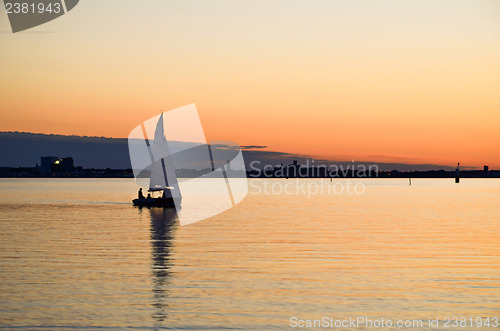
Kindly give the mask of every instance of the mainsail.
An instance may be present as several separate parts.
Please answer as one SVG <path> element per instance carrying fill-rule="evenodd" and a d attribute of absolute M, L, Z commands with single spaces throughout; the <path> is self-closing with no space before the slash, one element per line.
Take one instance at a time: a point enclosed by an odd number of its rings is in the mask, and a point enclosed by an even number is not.
<path fill-rule="evenodd" d="M 167 141 L 164 132 L 164 128 L 163 113 L 162 113 L 157 124 L 152 148 L 153 163 L 151 167 L 150 184 L 149 191 L 161 191 L 165 190 L 165 198 L 180 198 L 181 196 L 175 172 L 175 170 L 169 150 Z"/>

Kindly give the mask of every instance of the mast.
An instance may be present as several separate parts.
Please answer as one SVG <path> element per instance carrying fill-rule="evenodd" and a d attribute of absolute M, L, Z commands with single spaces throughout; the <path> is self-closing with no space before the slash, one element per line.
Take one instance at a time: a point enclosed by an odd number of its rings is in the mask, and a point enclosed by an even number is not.
<path fill-rule="evenodd" d="M 151 168 L 150 183 L 149 191 L 165 191 L 165 197 L 170 198 L 176 198 L 181 196 L 171 155 L 168 147 L 168 143 L 165 137 L 164 130 L 163 112 L 158 121 L 155 132 L 152 150 L 154 161 Z"/>

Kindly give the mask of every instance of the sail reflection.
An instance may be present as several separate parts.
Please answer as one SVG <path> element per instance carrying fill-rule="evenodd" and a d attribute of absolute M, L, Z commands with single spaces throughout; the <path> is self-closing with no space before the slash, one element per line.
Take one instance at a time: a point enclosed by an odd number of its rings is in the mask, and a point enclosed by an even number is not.
<path fill-rule="evenodd" d="M 159 324 L 157 327 L 162 328 L 162 322 L 166 320 L 168 303 L 167 303 L 170 268 L 170 248 L 172 244 L 173 232 L 178 223 L 175 208 L 150 208 L 151 226 L 150 234 L 152 265 L 152 278 L 153 306 L 155 310 L 152 316 L 155 321 Z"/>

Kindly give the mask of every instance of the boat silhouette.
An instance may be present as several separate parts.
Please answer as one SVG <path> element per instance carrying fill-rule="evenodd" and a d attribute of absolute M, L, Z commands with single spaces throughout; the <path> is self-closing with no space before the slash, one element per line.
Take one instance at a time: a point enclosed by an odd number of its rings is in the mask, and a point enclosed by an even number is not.
<path fill-rule="evenodd" d="M 176 203 L 180 205 L 182 199 L 173 164 L 168 145 L 164 132 L 164 127 L 163 112 L 158 121 L 155 132 L 152 147 L 146 138 L 146 143 L 152 163 L 151 164 L 150 180 L 148 192 L 149 192 L 147 197 L 142 196 L 142 188 L 139 192 L 139 196 L 132 201 L 135 206 L 154 207 L 175 207 Z M 162 195 L 156 197 L 154 196 L 159 193 Z"/>

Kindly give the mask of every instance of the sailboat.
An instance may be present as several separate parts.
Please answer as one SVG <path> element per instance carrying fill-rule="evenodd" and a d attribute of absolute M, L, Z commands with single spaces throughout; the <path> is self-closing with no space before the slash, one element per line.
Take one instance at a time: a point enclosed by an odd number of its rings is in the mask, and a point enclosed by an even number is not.
<path fill-rule="evenodd" d="M 135 206 L 158 207 L 175 207 L 176 204 L 180 205 L 182 197 L 179 188 L 171 155 L 169 151 L 168 144 L 164 134 L 164 129 L 163 112 L 158 121 L 155 132 L 152 147 L 150 143 L 146 138 L 146 143 L 151 159 L 151 165 L 150 182 L 148 191 L 149 193 L 147 197 L 142 196 L 142 190 L 137 199 L 132 201 Z M 162 195 L 155 197 L 155 195 L 159 193 Z"/>

